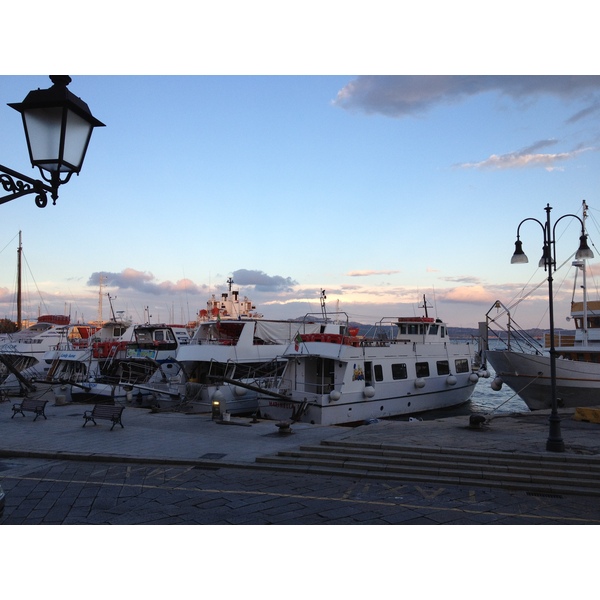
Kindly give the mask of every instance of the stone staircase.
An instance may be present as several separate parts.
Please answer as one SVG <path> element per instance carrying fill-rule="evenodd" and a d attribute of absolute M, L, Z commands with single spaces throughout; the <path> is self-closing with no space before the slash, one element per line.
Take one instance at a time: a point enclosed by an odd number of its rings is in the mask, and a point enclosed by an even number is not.
<path fill-rule="evenodd" d="M 323 441 L 319 445 L 303 446 L 295 450 L 280 451 L 276 455 L 256 458 L 257 466 L 295 472 L 428 483 L 439 485 L 472 486 L 524 491 L 533 494 L 600 496 L 600 457 L 568 454 L 531 454 L 400 446 L 382 445 L 345 441 Z"/>

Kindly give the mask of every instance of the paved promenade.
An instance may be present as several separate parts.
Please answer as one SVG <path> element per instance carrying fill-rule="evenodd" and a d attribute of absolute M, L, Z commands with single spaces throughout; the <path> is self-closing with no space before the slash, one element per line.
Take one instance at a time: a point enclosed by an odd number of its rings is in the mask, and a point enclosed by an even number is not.
<path fill-rule="evenodd" d="M 75 404 L 55 405 L 51 395 L 46 408 L 47 420 L 40 417 L 35 421 L 32 412 L 13 416 L 12 405 L 20 400 L 15 397 L 0 403 L 0 456 L 72 457 L 77 458 L 86 457 L 102 460 L 132 459 L 153 462 L 201 461 L 216 462 L 221 466 L 250 466 L 259 457 L 327 440 L 348 440 L 372 443 L 409 445 L 419 447 L 458 449 L 516 453 L 549 454 L 545 448 L 548 435 L 548 411 L 490 417 L 481 429 L 470 428 L 468 415 L 431 420 L 380 421 L 354 428 L 296 423 L 291 426 L 291 433 L 281 434 L 273 421 L 254 422 L 249 418 L 232 418 L 229 423 L 216 421 L 208 414 L 154 413 L 147 409 L 127 406 L 123 413 L 124 428 L 117 426 L 111 431 L 109 421 L 99 421 L 97 426 L 90 422 L 83 428 L 83 413 L 89 406 Z M 575 419 L 572 410 L 560 412 L 565 451 L 562 455 L 600 455 L 600 424 Z"/>
<path fill-rule="evenodd" d="M 542 493 L 531 483 L 516 491 L 493 480 L 475 482 L 471 478 L 489 456 L 489 470 L 533 482 L 551 457 L 550 475 L 566 470 L 571 477 L 593 477 L 579 470 L 600 459 L 600 424 L 573 419 L 573 411 L 561 411 L 565 453 L 550 453 L 545 450 L 549 429 L 547 413 L 514 414 L 489 418 L 479 430 L 470 426 L 469 415 L 422 420 L 380 421 L 358 427 L 321 427 L 298 423 L 292 424 L 290 433 L 281 433 L 274 422 L 235 418 L 228 423 L 216 421 L 206 414 L 159 413 L 128 405 L 123 412 L 124 429 L 104 421 L 84 426 L 83 413 L 91 407 L 77 404 L 55 405 L 53 396 L 46 406 L 47 420 L 29 413 L 12 417 L 16 397 L 0 403 L 0 480 L 7 494 L 7 506 L 1 524 L 522 524 L 600 524 L 598 494 L 572 492 Z M 417 475 L 410 476 L 411 458 L 405 453 L 400 461 L 409 471 L 365 472 L 314 466 L 293 469 L 272 462 L 321 445 L 327 441 L 325 450 L 333 446 L 374 446 L 393 453 L 401 446 L 424 456 L 439 451 L 426 467 L 415 467 Z M 449 466 L 461 475 L 450 479 L 429 474 L 432 463 L 441 470 L 446 453 L 468 455 L 469 467 Z M 382 459 L 362 454 L 360 468 L 382 468 Z M 530 456 L 535 466 L 519 466 L 525 454 Z"/>

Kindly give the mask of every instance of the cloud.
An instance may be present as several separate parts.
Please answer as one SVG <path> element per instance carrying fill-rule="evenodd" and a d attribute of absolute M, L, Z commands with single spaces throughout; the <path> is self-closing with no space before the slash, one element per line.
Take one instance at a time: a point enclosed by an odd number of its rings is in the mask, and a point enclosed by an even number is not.
<path fill-rule="evenodd" d="M 541 95 L 550 95 L 564 99 L 583 99 L 593 105 L 598 104 L 593 95 L 600 93 L 600 76 L 497 76 L 362 76 L 352 81 L 339 91 L 333 105 L 343 109 L 398 118 L 423 114 L 436 106 L 457 103 L 486 92 L 495 92 L 519 101 L 533 99 Z M 571 119 L 586 117 L 587 111 L 581 111 Z"/>
<path fill-rule="evenodd" d="M 448 277 L 442 278 L 446 281 L 458 283 L 479 284 L 481 280 L 479 277 L 471 276 L 457 276 L 455 277 Z"/>
<path fill-rule="evenodd" d="M 99 286 L 101 276 L 103 285 L 114 287 L 121 289 L 129 289 L 152 295 L 166 295 L 179 292 L 200 293 L 202 289 L 187 278 L 180 280 L 175 283 L 168 281 L 160 283 L 156 282 L 155 277 L 151 273 L 138 271 L 131 268 L 126 268 L 121 273 L 99 272 L 92 273 L 86 285 L 95 287 Z"/>
<path fill-rule="evenodd" d="M 251 270 L 241 269 L 233 272 L 232 277 L 235 284 L 246 286 L 254 286 L 255 290 L 261 292 L 274 292 L 291 291 L 298 283 L 289 277 L 275 276 L 270 276 L 262 271 L 256 270 Z"/>
<path fill-rule="evenodd" d="M 522 150 L 501 155 L 494 154 L 483 160 L 478 162 L 463 163 L 454 166 L 461 168 L 486 169 L 498 170 L 520 168 L 531 168 L 542 167 L 548 171 L 557 170 L 561 168 L 558 164 L 572 159 L 585 152 L 591 151 L 596 149 L 589 147 L 576 149 L 569 152 L 551 153 L 537 153 L 532 151 L 535 147 L 539 147 L 539 142 Z"/>
<path fill-rule="evenodd" d="M 392 275 L 401 272 L 397 270 L 359 270 L 357 271 L 352 271 L 347 273 L 347 276 L 354 277 L 363 277 L 375 275 Z"/>
<path fill-rule="evenodd" d="M 475 285 L 473 286 L 460 286 L 444 292 L 443 297 L 447 302 L 476 303 L 487 302 L 492 303 L 495 301 L 495 297 L 481 285 Z"/>

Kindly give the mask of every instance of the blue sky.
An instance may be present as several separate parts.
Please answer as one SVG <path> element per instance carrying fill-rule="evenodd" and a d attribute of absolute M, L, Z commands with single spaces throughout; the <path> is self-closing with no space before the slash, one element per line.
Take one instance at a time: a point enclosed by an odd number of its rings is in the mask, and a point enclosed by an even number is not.
<path fill-rule="evenodd" d="M 344 310 L 355 320 L 372 324 L 378 317 L 418 313 L 424 293 L 436 314 L 456 326 L 475 327 L 497 298 L 508 303 L 529 280 L 545 278 L 536 266 L 542 242 L 541 228 L 523 227 L 521 238 L 532 262 L 525 267 L 510 265 L 517 224 L 527 216 L 545 219 L 544 205 L 551 203 L 554 216 L 581 211 L 582 199 L 599 211 L 599 138 L 600 77 L 504 76 L 138 76 L 74 75 L 70 87 L 107 126 L 95 130 L 82 172 L 61 189 L 57 205 L 39 209 L 26 197 L 4 205 L 0 236 L 0 311 L 9 318 L 13 313 L 17 233 L 22 230 L 28 288 L 26 314 L 71 312 L 72 318 L 97 318 L 100 274 L 105 276 L 103 292 L 115 297 L 115 308 L 142 319 L 147 305 L 155 320 L 191 320 L 212 293 L 221 294 L 230 275 L 242 294 L 248 295 L 267 318 L 288 318 L 319 310 L 319 290 L 326 289 L 329 310 Z M 0 110 L 2 164 L 32 175 L 18 113 L 6 106 Z M 5 102 L 21 101 L 30 89 L 50 86 L 47 76 L 2 76 L 0 86 Z M 547 303 L 544 289 L 519 307 L 521 325 L 537 325 Z M 556 248 L 561 259 L 576 249 L 579 235 L 574 222 Z"/>
<path fill-rule="evenodd" d="M 542 243 L 541 230 L 530 223 L 521 230 L 529 266 L 510 265 L 517 224 L 525 217 L 545 218 L 544 206 L 553 205 L 553 217 L 579 211 L 585 198 L 592 214 L 600 208 L 598 170 L 600 78 L 596 75 L 593 21 L 580 19 L 582 3 L 574 1 L 572 17 L 508 2 L 501 12 L 465 1 L 391 10 L 388 3 L 373 1 L 366 13 L 359 4 L 309 1 L 295 7 L 267 1 L 197 7 L 194 18 L 181 18 L 190 8 L 175 0 L 170 10 L 139 12 L 133 4 L 109 2 L 91 21 L 78 11 L 65 29 L 64 16 L 31 11 L 26 37 L 12 28 L 0 41 L 7 65 L 0 77 L 0 163 L 32 175 L 19 116 L 5 103 L 21 101 L 29 90 L 50 85 L 46 72 L 67 72 L 74 78 L 70 87 L 107 126 L 94 132 L 82 172 L 61 189 L 57 205 L 39 210 L 27 196 L 0 207 L 0 316 L 14 317 L 17 235 L 22 230 L 25 259 L 26 316 L 69 311 L 74 319 L 97 318 L 100 274 L 105 277 L 103 292 L 113 295 L 115 308 L 142 320 L 147 306 L 155 320 L 192 320 L 211 294 L 225 291 L 227 277 L 269 318 L 288 318 L 319 310 L 319 290 L 326 289 L 329 310 L 345 310 L 353 320 L 372 323 L 381 317 L 419 313 L 424 293 L 435 314 L 456 326 L 475 327 L 497 298 L 509 304 L 527 284 L 545 279 L 536 266 Z M 548 305 L 544 285 L 516 309 L 521 325 L 541 326 Z M 568 219 L 561 221 L 558 258 L 568 258 L 578 245 L 577 223 Z M 570 275 L 558 274 L 557 323 L 568 313 Z M 7 21 L 19 18 L 19 8 L 8 7 Z M 62 31 L 48 46 L 47 31 Z"/>

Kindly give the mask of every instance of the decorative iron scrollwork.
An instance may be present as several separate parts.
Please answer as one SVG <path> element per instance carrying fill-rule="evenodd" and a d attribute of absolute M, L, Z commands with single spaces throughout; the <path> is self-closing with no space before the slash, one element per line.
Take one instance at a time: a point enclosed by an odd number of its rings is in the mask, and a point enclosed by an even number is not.
<path fill-rule="evenodd" d="M 0 185 L 8 194 L 0 198 L 0 205 L 20 197 L 29 194 L 36 194 L 35 203 L 39 208 L 43 208 L 47 206 L 47 192 L 54 192 L 51 188 L 39 180 L 35 180 L 0 165 Z"/>

